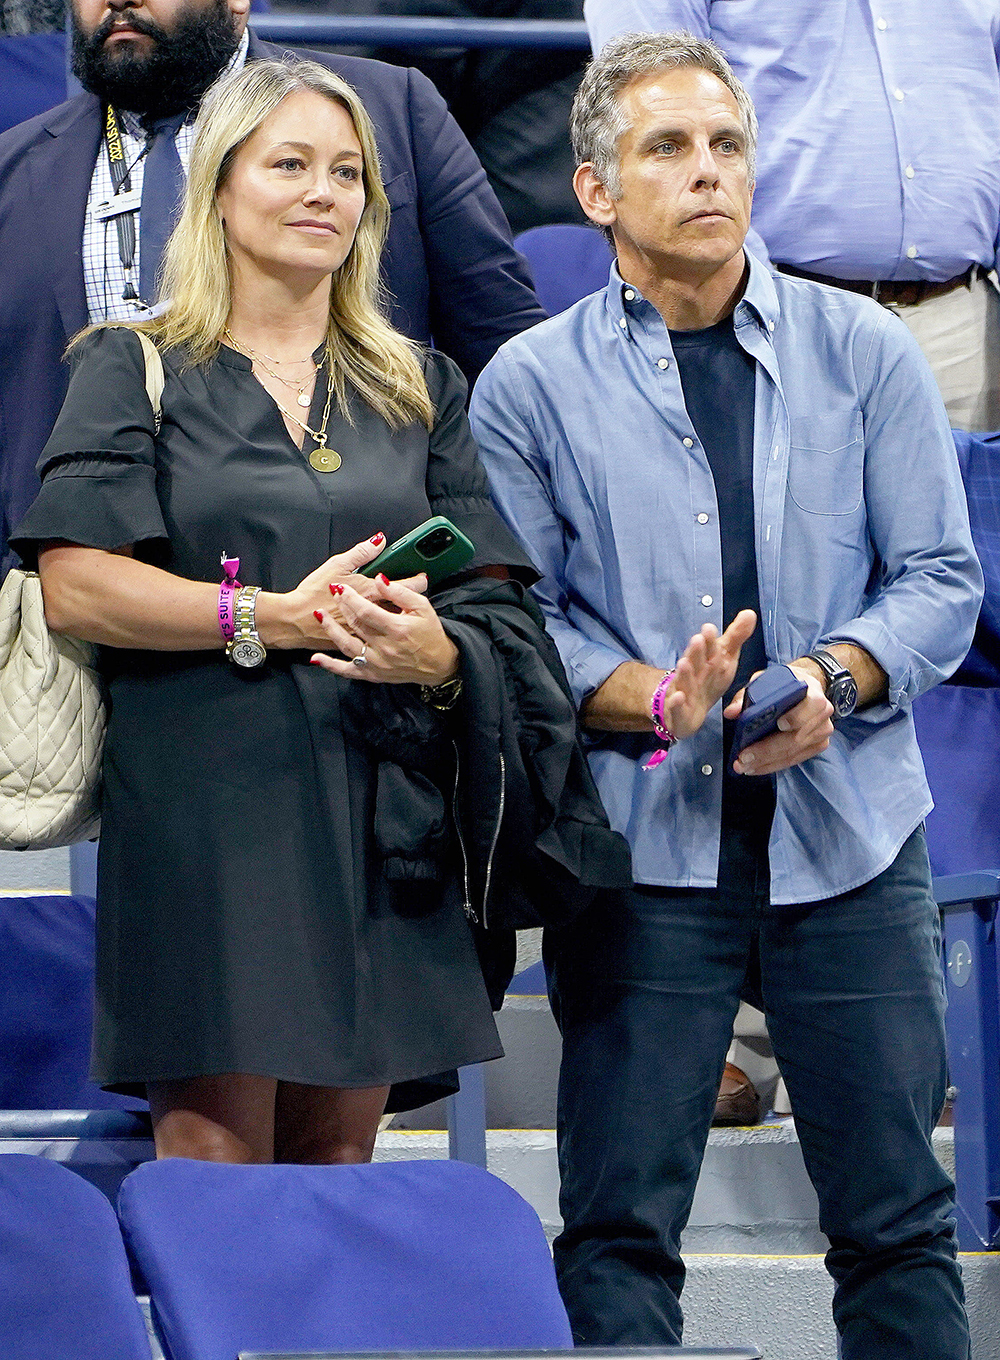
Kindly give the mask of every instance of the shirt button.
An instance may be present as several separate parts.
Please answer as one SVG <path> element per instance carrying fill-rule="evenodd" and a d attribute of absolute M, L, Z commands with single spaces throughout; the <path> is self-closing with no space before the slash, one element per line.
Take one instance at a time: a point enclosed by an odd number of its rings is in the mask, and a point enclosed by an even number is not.
<path fill-rule="evenodd" d="M 623 330 L 627 328 L 627 321 L 624 317 L 619 320 L 619 325 Z"/>
<path fill-rule="evenodd" d="M 772 319 L 768 323 L 768 328 L 772 333 L 775 329 L 775 323 Z"/>
<path fill-rule="evenodd" d="M 876 27 L 881 31 L 885 31 L 888 27 L 888 21 L 883 17 L 879 17 L 876 22 Z"/>
<path fill-rule="evenodd" d="M 702 512 L 697 515 L 697 522 L 702 525 L 708 523 L 709 519 L 709 514 Z"/>
<path fill-rule="evenodd" d="M 710 607 L 713 603 L 713 598 L 710 594 L 706 594 L 701 597 L 701 604 L 705 607 Z"/>
<path fill-rule="evenodd" d="M 689 437 L 684 437 L 682 442 L 685 447 L 689 449 L 693 447 L 694 441 Z"/>
<path fill-rule="evenodd" d="M 905 94 L 901 89 L 897 87 L 892 92 L 894 98 L 898 101 L 902 102 L 905 98 Z"/>
<path fill-rule="evenodd" d="M 914 167 L 911 165 L 906 165 L 904 172 L 905 176 L 909 179 L 913 179 L 915 174 Z"/>
<path fill-rule="evenodd" d="M 910 245 L 907 249 L 906 253 L 908 258 L 912 259 L 917 257 L 918 253 L 918 248 L 914 245 Z"/>
<path fill-rule="evenodd" d="M 704 764 L 701 768 L 701 773 L 706 776 L 710 776 L 713 772 L 713 768 L 711 764 Z"/>
<path fill-rule="evenodd" d="M 669 366 L 669 361 L 666 357 L 662 357 L 657 360 L 657 367 L 661 370 L 666 370 Z"/>
<path fill-rule="evenodd" d="M 634 300 L 636 295 L 634 291 L 630 288 L 624 291 L 624 298 L 628 301 Z"/>

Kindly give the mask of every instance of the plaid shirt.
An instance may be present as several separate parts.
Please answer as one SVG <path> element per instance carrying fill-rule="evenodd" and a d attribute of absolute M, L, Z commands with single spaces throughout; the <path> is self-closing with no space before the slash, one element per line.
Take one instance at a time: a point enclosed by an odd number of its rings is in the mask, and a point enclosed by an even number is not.
<path fill-rule="evenodd" d="M 115 218 L 100 219 L 97 214 L 101 204 L 109 203 L 115 193 L 105 145 L 103 138 L 93 173 L 84 222 L 82 256 L 87 305 L 90 322 L 138 320 L 149 312 L 144 300 L 124 300 L 125 276 L 119 253 L 118 232 Z M 130 174 L 131 192 L 137 203 L 141 200 L 145 152 L 147 147 L 146 135 L 137 116 L 122 110 L 120 118 L 123 149 Z M 186 176 L 194 131 L 193 116 L 181 126 L 176 138 L 177 151 Z M 239 70 L 245 64 L 249 38 L 245 32 L 223 75 Z M 132 272 L 133 287 L 138 291 L 139 269 L 139 216 L 137 208 L 134 213 L 136 242 Z"/>

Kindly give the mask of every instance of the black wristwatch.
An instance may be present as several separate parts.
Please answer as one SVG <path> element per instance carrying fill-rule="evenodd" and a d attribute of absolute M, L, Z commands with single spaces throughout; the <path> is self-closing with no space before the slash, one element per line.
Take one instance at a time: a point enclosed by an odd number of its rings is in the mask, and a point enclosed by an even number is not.
<path fill-rule="evenodd" d="M 808 654 L 808 658 L 816 663 L 826 676 L 825 692 L 834 709 L 834 720 L 845 718 L 854 711 L 858 698 L 857 684 L 849 670 L 841 664 L 831 652 L 823 648 L 818 648 Z"/>

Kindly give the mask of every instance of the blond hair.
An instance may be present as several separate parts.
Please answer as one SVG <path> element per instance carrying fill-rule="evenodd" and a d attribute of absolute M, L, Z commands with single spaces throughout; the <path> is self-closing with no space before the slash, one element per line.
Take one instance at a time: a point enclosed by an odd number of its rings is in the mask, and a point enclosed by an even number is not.
<path fill-rule="evenodd" d="M 170 300 L 163 315 L 137 324 L 161 346 L 183 348 L 192 364 L 204 364 L 216 355 L 231 309 L 231 280 L 224 229 L 216 195 L 227 179 L 240 148 L 290 92 L 309 90 L 341 105 L 350 116 L 363 152 L 363 178 L 366 202 L 351 249 L 343 264 L 333 273 L 326 347 L 337 405 L 350 421 L 348 384 L 394 429 L 420 420 L 430 429 L 435 414 L 424 378 L 419 348 L 390 324 L 378 269 L 388 229 L 390 209 L 383 186 L 373 125 L 355 90 L 341 78 L 314 61 L 255 61 L 213 86 L 198 113 L 183 211 L 165 249 L 160 294 Z"/>

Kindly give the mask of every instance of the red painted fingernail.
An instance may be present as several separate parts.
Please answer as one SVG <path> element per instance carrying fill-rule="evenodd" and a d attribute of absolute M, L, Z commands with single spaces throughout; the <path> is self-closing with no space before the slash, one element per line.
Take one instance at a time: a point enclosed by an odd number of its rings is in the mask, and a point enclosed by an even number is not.
<path fill-rule="evenodd" d="M 340 596 L 343 592 L 343 586 L 339 584 L 330 584 L 329 589 L 334 596 Z"/>
<path fill-rule="evenodd" d="M 321 665 L 321 660 L 317 657 L 311 657 L 310 660 L 310 664 L 317 665 Z"/>
<path fill-rule="evenodd" d="M 318 622 L 322 623 L 324 616 L 321 610 L 314 610 L 313 612 L 314 616 Z"/>
<path fill-rule="evenodd" d="M 388 586 L 390 582 L 386 575 L 383 573 L 378 573 L 378 580 L 384 585 Z"/>
<path fill-rule="evenodd" d="M 384 538 L 384 534 L 380 531 L 369 540 L 374 546 L 381 542 Z"/>

